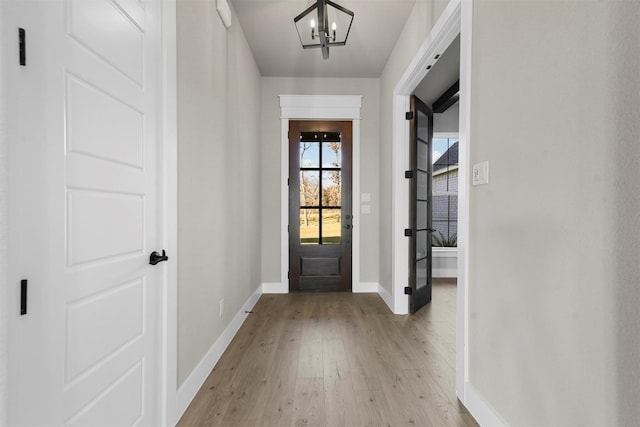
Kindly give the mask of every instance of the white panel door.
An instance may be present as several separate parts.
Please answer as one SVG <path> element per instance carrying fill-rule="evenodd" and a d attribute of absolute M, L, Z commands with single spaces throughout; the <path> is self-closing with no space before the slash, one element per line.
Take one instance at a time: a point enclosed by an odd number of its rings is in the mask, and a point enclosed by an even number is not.
<path fill-rule="evenodd" d="M 160 141 L 159 124 L 160 1 L 118 0 L 10 0 L 2 36 L 17 42 L 18 26 L 26 29 L 27 65 L 20 66 L 12 49 L 7 56 L 9 91 L 14 107 L 10 113 L 10 277 L 16 310 L 10 314 L 9 421 L 10 426 L 30 425 L 111 426 L 158 426 L 161 383 L 160 366 L 160 308 L 165 264 L 149 265 L 149 253 L 162 250 L 159 153 Z M 18 286 L 22 279 L 28 280 L 28 314 L 20 316 Z"/>

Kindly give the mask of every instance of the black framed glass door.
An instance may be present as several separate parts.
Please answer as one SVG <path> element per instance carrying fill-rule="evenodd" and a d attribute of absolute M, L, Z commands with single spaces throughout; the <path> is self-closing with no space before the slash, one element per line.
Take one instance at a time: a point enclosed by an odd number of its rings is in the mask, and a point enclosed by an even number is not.
<path fill-rule="evenodd" d="M 414 313 L 425 305 L 431 302 L 432 286 L 432 211 L 431 207 L 432 189 L 432 150 L 433 128 L 433 111 L 417 97 L 411 96 L 411 107 L 412 117 L 410 125 L 410 165 L 411 169 L 410 200 L 410 220 L 409 265 L 410 312 Z"/>
<path fill-rule="evenodd" d="M 352 122 L 290 121 L 289 134 L 289 245 L 290 251 L 289 282 L 291 291 L 318 291 L 351 290 L 351 261 L 352 235 L 351 152 Z"/>

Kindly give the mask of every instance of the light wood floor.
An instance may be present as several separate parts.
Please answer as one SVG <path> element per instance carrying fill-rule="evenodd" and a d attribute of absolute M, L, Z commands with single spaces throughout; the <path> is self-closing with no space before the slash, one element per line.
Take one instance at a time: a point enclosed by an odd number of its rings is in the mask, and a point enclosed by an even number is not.
<path fill-rule="evenodd" d="M 397 316 L 392 314 L 378 295 L 341 293 L 300 293 L 284 295 L 263 295 L 179 422 L 178 426 L 429 426 L 478 426 L 455 397 L 455 282 L 440 281 L 433 285 L 433 303 L 411 316 Z"/>

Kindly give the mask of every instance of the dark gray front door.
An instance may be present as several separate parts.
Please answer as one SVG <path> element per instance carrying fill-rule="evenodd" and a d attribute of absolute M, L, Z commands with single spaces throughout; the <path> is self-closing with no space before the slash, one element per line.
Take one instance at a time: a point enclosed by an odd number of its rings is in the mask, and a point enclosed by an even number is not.
<path fill-rule="evenodd" d="M 290 121 L 289 134 L 289 246 L 290 250 L 289 281 L 291 291 L 351 291 L 352 214 L 351 167 L 352 123 L 343 121 Z"/>

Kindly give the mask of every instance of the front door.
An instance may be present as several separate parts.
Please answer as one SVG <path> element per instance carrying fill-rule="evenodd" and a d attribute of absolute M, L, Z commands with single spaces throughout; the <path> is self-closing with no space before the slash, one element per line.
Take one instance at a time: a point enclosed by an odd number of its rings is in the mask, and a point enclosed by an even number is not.
<path fill-rule="evenodd" d="M 71 426 L 157 426 L 161 391 L 159 326 L 164 264 L 149 266 L 149 253 L 162 250 L 159 155 L 160 139 L 159 112 L 160 2 L 111 0 L 7 1 L 2 40 L 18 41 L 18 27 L 25 29 L 26 61 L 21 66 L 13 50 L 5 62 L 12 110 L 8 112 L 10 159 L 10 279 L 11 291 L 9 329 L 8 425 Z M 25 304 L 19 307 L 21 293 L 26 296 Z"/>
<path fill-rule="evenodd" d="M 351 280 L 352 220 L 351 168 L 352 122 L 340 121 L 329 122 L 299 121 L 289 121 L 289 148 L 290 161 L 289 184 L 289 245 L 290 251 L 289 274 L 290 291 L 350 291 L 352 286 Z"/>
<path fill-rule="evenodd" d="M 432 271 L 432 218 L 431 199 L 432 157 L 433 119 L 432 110 L 417 97 L 411 96 L 411 107 L 412 117 L 410 127 L 410 175 L 411 180 L 410 189 L 410 228 L 407 232 L 410 236 L 409 247 L 409 264 L 410 310 L 412 314 L 431 301 Z"/>

